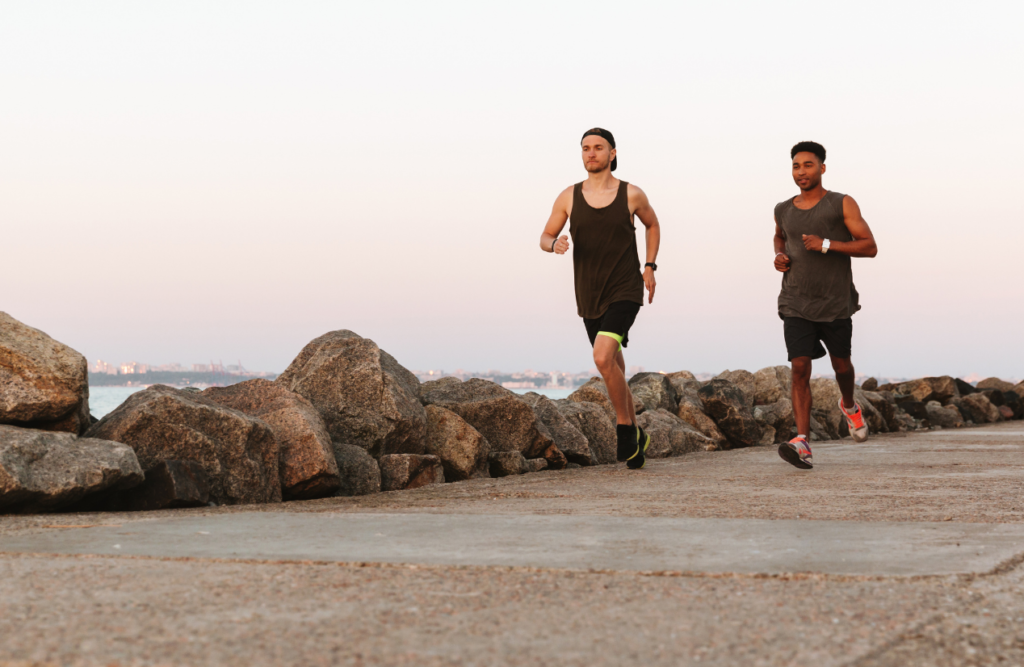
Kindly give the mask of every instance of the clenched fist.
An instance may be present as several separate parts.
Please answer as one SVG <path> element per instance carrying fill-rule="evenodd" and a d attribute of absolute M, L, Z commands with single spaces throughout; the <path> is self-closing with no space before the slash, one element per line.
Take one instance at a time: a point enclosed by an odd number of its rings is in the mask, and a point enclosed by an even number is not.
<path fill-rule="evenodd" d="M 780 272 L 787 272 L 790 268 L 791 260 L 785 253 L 777 253 L 774 262 L 775 269 Z"/>
<path fill-rule="evenodd" d="M 569 248 L 568 235 L 563 235 L 557 239 L 554 245 L 554 253 L 560 255 L 565 254 Z"/>

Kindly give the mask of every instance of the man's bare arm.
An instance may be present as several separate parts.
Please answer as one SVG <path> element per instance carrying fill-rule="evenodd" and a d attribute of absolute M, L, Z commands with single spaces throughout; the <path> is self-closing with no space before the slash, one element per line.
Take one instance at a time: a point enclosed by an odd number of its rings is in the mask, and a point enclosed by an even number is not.
<path fill-rule="evenodd" d="M 655 263 L 660 246 L 660 225 L 657 216 L 646 195 L 640 188 L 630 184 L 627 189 L 629 203 L 634 213 L 645 227 L 646 263 Z M 645 267 L 643 273 L 644 282 L 649 294 L 649 303 L 652 303 L 656 286 L 654 271 L 651 267 Z"/>
<path fill-rule="evenodd" d="M 830 240 L 829 252 L 836 252 L 853 257 L 865 257 L 869 258 L 877 256 L 877 246 L 872 233 L 867 223 L 863 218 L 859 207 L 853 198 L 845 195 L 843 202 L 844 223 L 854 240 L 845 242 L 841 241 Z M 811 251 L 821 251 L 822 245 L 822 239 L 816 236 L 803 235 L 804 246 Z"/>
<path fill-rule="evenodd" d="M 786 253 L 786 241 L 784 233 L 781 227 L 776 220 L 775 225 L 775 233 L 773 243 L 776 254 L 774 260 L 774 265 L 777 271 L 782 272 L 787 272 L 790 268 L 791 261 L 789 257 Z"/>
<path fill-rule="evenodd" d="M 554 203 L 551 214 L 540 239 L 540 248 L 546 252 L 553 252 L 557 254 L 565 254 L 569 248 L 569 244 L 567 235 L 558 236 L 567 222 L 571 209 L 573 188 L 569 187 L 560 194 Z"/>

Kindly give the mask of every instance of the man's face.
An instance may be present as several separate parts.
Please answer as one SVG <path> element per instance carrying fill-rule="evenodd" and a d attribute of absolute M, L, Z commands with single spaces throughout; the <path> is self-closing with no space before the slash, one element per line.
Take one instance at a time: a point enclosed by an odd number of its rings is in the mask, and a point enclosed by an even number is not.
<path fill-rule="evenodd" d="M 582 146 L 582 154 L 584 166 L 587 171 L 591 173 L 596 173 L 610 168 L 611 161 L 615 157 L 616 153 L 615 149 L 610 148 L 608 141 L 599 135 L 589 135 L 583 139 Z"/>
<path fill-rule="evenodd" d="M 822 176 L 825 172 L 825 165 L 818 160 L 817 156 L 810 152 L 799 152 L 793 158 L 792 170 L 794 181 L 802 191 L 807 191 L 812 190 L 820 185 Z"/>

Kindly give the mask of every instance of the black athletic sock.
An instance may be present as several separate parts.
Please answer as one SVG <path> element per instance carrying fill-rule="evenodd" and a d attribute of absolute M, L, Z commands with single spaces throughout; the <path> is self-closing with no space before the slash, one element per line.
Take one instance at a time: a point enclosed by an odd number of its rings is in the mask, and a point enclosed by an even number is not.
<path fill-rule="evenodd" d="M 626 461 L 635 455 L 638 449 L 638 444 L 637 431 L 635 426 L 631 424 L 624 425 L 620 424 L 616 426 L 617 442 L 617 461 Z"/>

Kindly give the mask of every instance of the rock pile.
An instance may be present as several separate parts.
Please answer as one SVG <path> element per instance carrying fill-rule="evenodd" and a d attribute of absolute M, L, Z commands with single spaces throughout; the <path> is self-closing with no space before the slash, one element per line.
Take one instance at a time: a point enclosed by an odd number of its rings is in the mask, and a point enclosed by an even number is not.
<path fill-rule="evenodd" d="M 485 476 L 495 477 L 614 463 L 616 454 L 616 416 L 601 378 L 593 378 L 562 401 L 531 393 L 520 396 L 488 380 L 445 378 L 423 384 L 377 344 L 350 331 L 332 331 L 309 343 L 276 381 L 256 380 L 201 391 L 155 385 L 134 394 L 104 418 L 90 425 L 86 364 L 81 354 L 0 312 L 0 512 L 36 512 L 62 510 L 151 510 L 219 504 L 263 503 L 404 490 Z M 775 366 L 754 373 L 734 369 L 703 383 L 688 372 L 635 374 L 629 381 L 639 424 L 651 435 L 650 458 L 678 456 L 692 452 L 776 444 L 795 435 L 789 367 Z M 945 375 L 883 385 L 871 378 L 855 391 L 872 433 L 931 428 L 952 428 L 1024 417 L 1024 388 L 992 377 L 974 386 Z M 837 439 L 848 435 L 835 380 L 814 379 L 811 440 Z"/>

